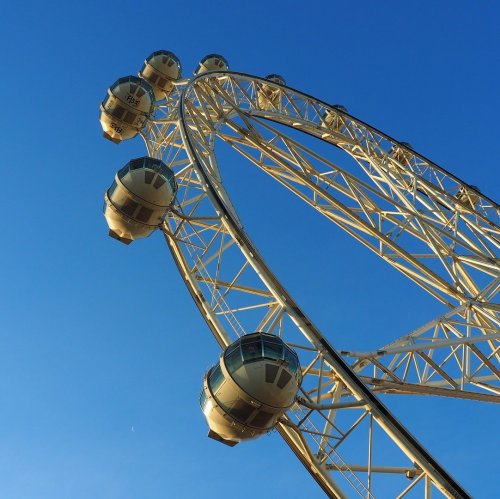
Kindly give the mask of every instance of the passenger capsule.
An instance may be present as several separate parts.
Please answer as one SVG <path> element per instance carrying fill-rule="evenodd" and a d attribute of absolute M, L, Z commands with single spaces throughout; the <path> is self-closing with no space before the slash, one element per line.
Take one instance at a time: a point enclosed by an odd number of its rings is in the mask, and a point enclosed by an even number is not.
<path fill-rule="evenodd" d="M 340 131 L 345 124 L 343 119 L 340 114 L 332 110 L 327 110 L 323 115 L 323 119 L 326 126 L 331 129 L 338 131 Z M 344 113 L 348 112 L 345 106 L 338 104 L 336 104 L 331 106 L 331 107 L 340 111 Z"/>
<path fill-rule="evenodd" d="M 177 185 L 173 172 L 161 160 L 148 157 L 142 157 L 130 161 L 116 174 L 114 182 L 105 194 L 104 215 L 108 224 L 110 236 L 126 244 L 130 244 L 134 240 L 149 236 L 163 221 L 175 197 L 177 190 Z"/>
<path fill-rule="evenodd" d="M 297 354 L 278 337 L 270 334 L 257 332 L 242 337 L 228 347 L 221 356 L 219 362 L 210 369 L 205 376 L 200 401 L 201 408 L 209 426 L 208 436 L 232 447 L 241 441 L 255 438 L 270 431 L 277 423 L 279 418 L 294 402 L 302 380 L 302 374 Z"/>
<path fill-rule="evenodd" d="M 151 54 L 145 61 L 138 75 L 150 84 L 154 92 L 155 98 L 158 100 L 162 99 L 171 92 L 174 86 L 172 82 L 181 78 L 181 65 L 179 60 L 176 55 L 171 52 L 163 50 L 159 50 Z"/>
<path fill-rule="evenodd" d="M 194 73 L 195 76 L 209 71 L 228 71 L 229 67 L 227 60 L 222 56 L 218 54 L 209 54 L 200 61 L 198 66 Z"/>
<path fill-rule="evenodd" d="M 153 109 L 154 98 L 154 94 L 150 85 L 141 78 L 134 76 L 128 76 L 119 79 L 109 88 L 107 96 L 103 101 L 100 107 L 101 111 L 100 120 L 104 137 L 116 143 L 135 137 L 144 126 Z"/>
<path fill-rule="evenodd" d="M 270 84 L 265 83 L 260 86 L 257 92 L 258 107 L 263 110 L 276 109 L 278 105 L 281 98 L 281 90 L 278 86 Z M 284 78 L 277 74 L 271 74 L 264 77 L 268 81 L 282 85 L 286 85 Z"/>
<path fill-rule="evenodd" d="M 409 151 L 413 149 L 411 144 L 407 142 L 400 142 L 399 145 L 396 144 L 392 146 L 389 152 L 390 156 L 402 165 L 408 165 L 412 157 L 412 153 Z"/>
<path fill-rule="evenodd" d="M 471 185 L 467 185 L 463 184 L 459 189 L 455 197 L 463 204 L 473 209 L 474 209 L 479 200 L 479 195 L 480 191 L 478 187 Z"/>

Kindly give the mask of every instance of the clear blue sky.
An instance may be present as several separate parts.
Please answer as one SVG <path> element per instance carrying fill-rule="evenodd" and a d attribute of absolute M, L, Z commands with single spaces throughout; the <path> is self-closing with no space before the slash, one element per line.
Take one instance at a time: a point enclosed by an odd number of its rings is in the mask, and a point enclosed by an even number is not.
<path fill-rule="evenodd" d="M 318 488 L 276 433 L 230 449 L 206 438 L 206 425 L 197 405 L 203 372 L 217 359 L 218 349 L 184 287 L 160 234 L 126 247 L 107 237 L 107 228 L 102 214 L 103 194 L 120 165 L 145 152 L 139 140 L 117 146 L 100 138 L 99 102 L 117 77 L 136 73 L 147 55 L 157 49 L 171 50 L 179 56 L 186 76 L 206 53 L 219 52 L 227 57 L 232 69 L 259 75 L 281 73 L 290 85 L 329 102 L 343 104 L 354 115 L 401 140 L 412 142 L 415 149 L 499 201 L 500 195 L 498 152 L 500 8 L 496 2 L 439 1 L 276 2 L 180 1 L 140 3 L 126 0 L 102 2 L 8 2 L 0 16 L 1 75 L 3 220 L 0 279 L 0 498 L 143 498 L 256 497 L 322 497 Z M 238 163 L 239 170 L 223 164 L 227 186 L 248 230 L 269 263 L 299 303 L 338 348 L 367 349 L 379 347 L 445 311 L 404 278 L 252 168 Z M 491 497 L 498 484 L 498 407 L 452 400 L 391 397 L 384 400 L 425 445 L 475 497 Z M 327 258 L 333 263 L 328 273 L 317 263 Z"/>

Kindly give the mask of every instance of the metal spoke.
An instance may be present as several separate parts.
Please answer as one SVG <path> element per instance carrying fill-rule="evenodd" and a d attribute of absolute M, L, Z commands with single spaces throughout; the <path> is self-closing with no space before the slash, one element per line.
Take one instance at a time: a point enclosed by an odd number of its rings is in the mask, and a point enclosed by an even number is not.
<path fill-rule="evenodd" d="M 425 498 L 432 487 L 449 497 L 468 497 L 466 493 L 381 403 L 374 393 L 424 394 L 500 402 L 500 306 L 494 302 L 500 288 L 500 210 L 498 205 L 429 160 L 345 112 L 285 86 L 248 75 L 215 71 L 178 84 L 170 96 L 159 104 L 143 133 L 149 155 L 163 160 L 175 172 L 178 185 L 177 201 L 161 228 L 182 277 L 214 337 L 223 349 L 244 334 L 261 331 L 278 335 L 299 354 L 304 382 L 295 403 L 280 420 L 276 429 L 327 494 L 333 497 L 353 496 L 375 497 L 380 476 L 393 487 L 393 497 L 403 497 L 418 490 Z M 221 140 L 429 293 L 448 309 L 437 319 L 373 352 L 336 351 L 278 281 L 250 240 L 223 185 L 214 151 Z M 390 449 L 391 462 L 382 461 L 377 449 Z M 273 98 L 262 97 L 269 85 L 273 85 Z M 296 139 L 298 131 L 309 136 L 307 140 Z"/>

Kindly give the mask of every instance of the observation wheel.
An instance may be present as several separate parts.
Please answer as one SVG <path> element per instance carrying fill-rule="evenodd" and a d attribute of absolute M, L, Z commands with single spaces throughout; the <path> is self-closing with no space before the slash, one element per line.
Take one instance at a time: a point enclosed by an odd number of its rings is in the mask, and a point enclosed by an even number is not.
<path fill-rule="evenodd" d="M 500 207 L 477 190 L 415 152 L 410 145 L 397 141 L 352 116 L 343 107 L 328 104 L 289 87 L 278 74 L 263 78 L 229 71 L 223 57 L 212 54 L 202 61 L 193 78 L 181 80 L 180 73 L 161 88 L 148 75 L 148 58 L 140 75 L 153 86 L 150 108 L 142 107 L 134 130 L 144 138 L 148 156 L 157 163 L 137 162 L 120 171 L 106 198 L 107 213 L 124 220 L 129 232 L 120 232 L 110 224 L 111 235 L 127 243 L 160 227 L 184 282 L 213 335 L 225 354 L 221 357 L 222 375 L 215 367 L 207 375 L 201 405 L 207 415 L 207 393 L 212 405 L 220 402 L 226 420 L 233 418 L 233 427 L 253 428 L 258 417 L 263 418 L 256 405 L 244 414 L 242 405 L 228 409 L 217 397 L 211 378 L 231 374 L 227 357 L 237 348 L 245 361 L 244 341 L 259 331 L 263 357 L 268 343 L 279 337 L 281 366 L 294 364 L 286 361 L 287 348 L 296 353 L 300 367 L 296 394 L 285 410 L 273 419 L 273 425 L 328 497 L 429 497 L 433 489 L 448 497 L 469 497 L 466 491 L 419 443 L 377 398 L 377 393 L 426 394 L 500 403 L 500 308 L 497 295 L 500 288 Z M 228 145 L 438 300 L 445 307 L 445 314 L 373 352 L 337 351 L 281 284 L 248 236 L 223 184 L 216 156 L 219 140 Z M 116 183 L 127 191 L 133 172 L 143 168 L 150 185 L 172 180 L 160 164 L 176 175 L 166 207 L 153 224 L 139 204 L 147 195 L 136 191 L 135 205 L 117 202 Z M 125 114 L 119 116 L 103 102 L 107 138 L 119 142 Z M 297 139 L 298 132 L 318 138 L 323 145 L 320 153 Z M 210 428 L 211 436 L 231 446 L 237 443 Z M 135 237 L 131 228 L 141 225 L 149 228 Z M 122 84 L 141 86 L 141 82 L 121 79 Z M 150 211 L 162 203 L 148 201 Z M 343 152 L 346 161 L 333 161 Z"/>

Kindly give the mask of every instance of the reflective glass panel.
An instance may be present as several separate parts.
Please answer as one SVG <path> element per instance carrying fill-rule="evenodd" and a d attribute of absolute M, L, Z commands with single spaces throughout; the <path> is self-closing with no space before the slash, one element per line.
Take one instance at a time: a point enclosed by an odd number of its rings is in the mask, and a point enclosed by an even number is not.
<path fill-rule="evenodd" d="M 270 364 L 266 364 L 265 367 L 265 381 L 268 383 L 274 383 L 275 379 L 279 369 L 279 365 Z"/>
<path fill-rule="evenodd" d="M 283 346 L 281 342 L 270 341 L 265 336 L 263 339 L 264 353 L 264 357 L 274 360 L 283 360 Z"/>
<path fill-rule="evenodd" d="M 203 411 L 204 411 L 207 400 L 207 398 L 206 394 L 204 390 L 202 390 L 200 396 L 200 406 L 202 410 Z"/>
<path fill-rule="evenodd" d="M 298 366 L 298 359 L 296 355 L 290 348 L 286 347 L 285 347 L 284 351 L 285 355 L 285 360 L 288 364 L 289 370 L 295 374 L 296 372 L 297 374 Z"/>
<path fill-rule="evenodd" d="M 266 428 L 272 419 L 274 415 L 273 413 L 270 413 L 263 410 L 260 410 L 255 416 L 251 422 L 249 423 L 253 426 L 260 428 Z"/>
<path fill-rule="evenodd" d="M 241 342 L 237 341 L 236 342 L 230 345 L 227 349 L 225 353 L 226 355 L 230 355 L 234 350 L 239 349 L 240 345 L 240 343 Z"/>
<path fill-rule="evenodd" d="M 214 393 L 215 394 L 218 390 L 225 380 L 219 364 L 217 364 L 217 365 L 213 367 L 210 373 L 208 383 L 213 394 Z"/>
<path fill-rule="evenodd" d="M 118 175 L 118 176 L 121 180 L 129 171 L 129 165 L 127 164 L 126 166 L 119 170 Z"/>
<path fill-rule="evenodd" d="M 111 186 L 108 191 L 108 196 L 111 198 L 114 192 L 117 187 L 117 184 L 115 180 L 114 180 Z"/>
<path fill-rule="evenodd" d="M 135 210 L 139 205 L 134 201 L 128 198 L 120 209 L 123 213 L 131 217 L 132 217 L 133 214 Z"/>
<path fill-rule="evenodd" d="M 253 340 L 252 342 L 248 342 L 242 343 L 242 349 L 243 357 L 245 362 L 249 362 L 263 358 L 262 357 L 262 344 L 259 337 L 258 341 Z"/>
<path fill-rule="evenodd" d="M 255 408 L 246 402 L 240 399 L 241 400 L 237 400 L 228 412 L 237 420 L 241 422 L 245 422 L 252 413 L 254 412 Z"/>
<path fill-rule="evenodd" d="M 138 169 L 143 167 L 144 162 L 144 158 L 138 158 L 133 160 L 132 159 L 129 163 L 131 171 L 132 170 Z"/>
<path fill-rule="evenodd" d="M 169 178 L 169 182 L 171 186 L 173 192 L 175 193 L 177 190 L 177 184 L 174 176 L 173 175 Z"/>
<path fill-rule="evenodd" d="M 115 108 L 111 111 L 111 114 L 118 119 L 122 119 L 123 116 L 126 111 L 126 109 L 121 106 L 117 104 Z"/>
<path fill-rule="evenodd" d="M 150 209 L 143 206 L 142 206 L 137 214 L 135 218 L 139 221 L 145 223 L 147 223 L 154 211 Z"/>
<path fill-rule="evenodd" d="M 132 124 L 135 119 L 137 115 L 134 113 L 130 111 L 127 111 L 127 112 L 123 118 L 121 119 L 125 122 L 129 124 Z"/>
<path fill-rule="evenodd" d="M 228 351 L 224 357 L 225 363 L 226 368 L 231 374 L 241 367 L 243 361 L 238 343 L 235 348 L 230 351 Z"/>
<path fill-rule="evenodd" d="M 166 182 L 164 178 L 160 175 L 159 174 L 155 181 L 153 185 L 156 189 L 160 188 Z"/>
<path fill-rule="evenodd" d="M 145 178 L 144 176 L 145 180 L 144 180 L 146 184 L 151 184 L 155 175 L 155 173 L 149 170 L 145 170 L 144 172 Z"/>
<path fill-rule="evenodd" d="M 277 386 L 281 389 L 285 387 L 291 379 L 292 377 L 287 371 L 283 369 L 277 383 Z"/>

